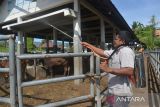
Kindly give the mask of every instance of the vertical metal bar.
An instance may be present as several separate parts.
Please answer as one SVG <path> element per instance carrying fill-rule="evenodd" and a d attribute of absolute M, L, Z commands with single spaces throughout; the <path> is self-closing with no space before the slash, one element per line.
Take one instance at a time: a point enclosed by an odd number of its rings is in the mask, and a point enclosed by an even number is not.
<path fill-rule="evenodd" d="M 20 32 L 19 30 L 18 35 L 18 39 L 17 50 L 17 54 L 19 54 L 23 53 L 22 43 L 23 41 L 23 32 Z M 18 17 L 17 20 L 18 23 L 22 22 L 22 18 L 20 17 Z"/>
<path fill-rule="evenodd" d="M 15 76 L 16 78 L 15 65 L 15 49 L 14 38 L 10 37 L 9 40 L 9 67 L 10 73 L 9 71 L 10 85 L 10 95 L 11 107 L 16 107 L 16 80 Z"/>
<path fill-rule="evenodd" d="M 16 62 L 17 60 L 17 81 L 18 91 L 18 95 L 19 107 L 23 107 L 23 102 L 22 89 L 21 85 L 22 83 L 22 75 L 21 70 L 22 72 L 21 68 L 22 70 L 21 65 L 21 60 L 17 58 Z"/>
<path fill-rule="evenodd" d="M 37 59 L 34 59 L 34 70 L 35 76 L 34 74 L 36 80 L 36 72 L 37 68 L 36 70 L 37 63 L 36 65 Z"/>
<path fill-rule="evenodd" d="M 20 71 L 22 71 L 21 68 L 21 60 L 17 58 L 17 81 L 18 91 L 18 95 L 19 107 L 23 107 L 23 101 L 22 92 L 23 94 L 21 86 L 22 78 L 22 74 L 24 74 Z M 23 32 L 20 32 L 19 30 L 18 35 L 18 39 L 17 52 L 18 56 L 19 55 L 23 53 L 22 48 L 23 37 L 22 39 Z M 23 21 L 21 17 L 18 17 L 17 20 L 18 24 L 19 23 Z"/>
<path fill-rule="evenodd" d="M 74 36 L 73 41 L 74 45 L 73 43 L 74 47 L 74 53 L 77 53 L 82 52 L 82 46 L 80 45 L 81 37 L 81 19 L 80 4 L 80 0 L 74 0 L 74 11 L 76 11 L 77 15 L 77 16 L 78 17 L 74 18 L 73 23 Z M 83 70 L 82 61 L 82 57 L 74 57 L 74 75 L 77 75 L 82 74 L 82 68 Z M 77 85 L 81 84 L 80 83 L 80 80 L 76 80 L 73 82 Z"/>
<path fill-rule="evenodd" d="M 101 103 L 100 94 L 100 78 L 98 78 L 100 75 L 100 58 L 98 57 L 96 57 L 96 74 L 98 77 L 96 79 L 96 97 L 97 103 L 97 107 L 101 107 Z"/>
<path fill-rule="evenodd" d="M 157 69 L 158 67 L 158 79 L 160 75 L 160 65 L 159 63 Z M 158 52 L 158 56 L 157 60 L 160 61 L 160 52 Z"/>
<path fill-rule="evenodd" d="M 94 74 L 94 55 L 91 55 L 90 58 L 90 74 Z M 94 96 L 94 80 L 91 79 L 90 82 L 90 94 L 93 98 Z M 92 104 L 92 107 L 94 106 L 94 101 Z"/>
<path fill-rule="evenodd" d="M 158 73 L 158 62 L 156 60 L 156 68 L 155 73 Z M 158 59 L 158 51 L 157 53 L 158 50 L 156 48 L 156 59 Z"/>
<path fill-rule="evenodd" d="M 54 28 L 53 30 L 53 52 L 56 53 L 57 53 L 57 32 Z"/>

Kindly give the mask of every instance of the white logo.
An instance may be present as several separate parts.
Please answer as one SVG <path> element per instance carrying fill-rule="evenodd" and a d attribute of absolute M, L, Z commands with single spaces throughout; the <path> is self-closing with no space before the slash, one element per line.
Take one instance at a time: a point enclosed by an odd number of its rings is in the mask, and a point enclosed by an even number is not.
<path fill-rule="evenodd" d="M 122 102 L 120 101 L 127 102 L 145 102 L 145 98 L 143 97 L 117 97 L 116 102 Z"/>

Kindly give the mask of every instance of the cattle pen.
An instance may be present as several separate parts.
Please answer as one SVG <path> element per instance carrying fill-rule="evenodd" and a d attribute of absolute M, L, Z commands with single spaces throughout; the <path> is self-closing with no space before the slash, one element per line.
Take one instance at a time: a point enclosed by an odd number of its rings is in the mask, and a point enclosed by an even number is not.
<path fill-rule="evenodd" d="M 100 86 L 100 78 L 105 75 L 107 75 L 104 73 L 100 74 L 99 63 L 99 58 L 96 58 L 96 64 L 97 68 L 96 69 L 96 73 L 94 73 L 94 57 L 93 53 L 74 53 L 56 54 L 26 54 L 16 55 L 16 57 L 15 57 L 14 46 L 14 36 L 12 35 L 10 36 L 2 36 L 1 35 L 0 40 L 4 40 L 9 39 L 10 42 L 9 43 L 10 48 L 9 49 L 9 54 L 1 54 L 1 57 L 8 56 L 9 56 L 9 60 L 10 64 L 9 65 L 9 69 L 7 68 L 1 68 L 0 70 L 4 72 L 9 72 L 10 84 L 10 99 L 6 98 L 0 98 L 0 100 L 1 102 L 10 103 L 11 107 L 15 107 L 20 106 L 18 107 L 23 107 L 23 93 L 22 88 L 31 86 L 38 85 L 53 83 L 71 80 L 89 78 L 94 78 L 96 82 L 93 81 L 93 79 L 90 79 L 90 94 L 88 95 L 78 97 L 69 99 L 63 101 L 52 103 L 41 105 L 36 106 L 39 107 L 49 107 L 53 106 L 54 107 L 67 105 L 72 104 L 83 101 L 91 101 L 95 102 L 94 100 L 96 100 L 96 102 L 97 107 L 101 107 L 101 96 L 100 94 L 101 92 L 99 88 Z M 44 58 L 59 57 L 86 57 L 84 56 L 89 56 L 90 58 L 90 73 L 86 74 L 71 76 L 55 78 L 42 80 L 37 80 L 26 82 L 22 82 L 22 73 L 24 73 L 21 69 L 21 60 L 28 59 Z M 16 89 L 18 89 L 18 101 L 16 104 Z M 17 76 L 16 75 L 15 68 L 15 59 L 16 58 L 17 72 Z M 95 99 L 94 84 L 96 84 L 96 99 Z M 17 77 L 17 84 L 17 88 L 16 85 L 16 77 Z"/>
<path fill-rule="evenodd" d="M 27 54 L 15 55 L 15 50 L 14 46 L 15 42 L 15 38 L 13 35 L 9 35 L 7 36 L 0 36 L 0 40 L 8 40 L 9 38 L 9 54 L 7 53 L 1 53 L 0 56 L 3 57 L 9 57 L 9 68 L 0 68 L 0 70 L 3 74 L 3 72 L 7 72 L 9 73 L 10 87 L 10 98 L 0 97 L 0 102 L 9 103 L 11 107 L 15 107 L 20 106 L 18 107 L 23 107 L 23 93 L 22 88 L 25 87 L 33 86 L 38 85 L 53 83 L 71 80 L 89 78 L 93 78 L 91 79 L 90 80 L 90 94 L 88 95 L 78 97 L 69 99 L 63 101 L 52 103 L 41 105 L 36 106 L 38 107 L 49 107 L 53 106 L 54 107 L 67 105 L 74 104 L 78 102 L 82 102 L 90 101 L 95 102 L 94 100 L 96 100 L 96 102 L 97 107 L 101 107 L 101 100 L 99 99 L 102 99 L 100 94 L 101 92 L 99 86 L 100 88 L 100 78 L 105 75 L 107 74 L 103 73 L 100 73 L 99 64 L 100 59 L 97 56 L 96 61 L 96 73 L 94 73 L 94 54 L 92 53 L 72 53 L 54 54 Z M 86 57 L 84 56 L 89 56 L 90 58 L 90 73 L 79 75 L 63 77 L 49 79 L 41 80 L 37 80 L 26 82 L 22 82 L 22 73 L 25 73 L 22 71 L 21 64 L 21 60 L 30 59 L 44 58 L 61 57 Z M 96 84 L 96 99 L 95 99 L 94 84 Z M 18 90 L 18 99 L 16 98 L 16 94 Z M 17 68 L 17 72 L 14 71 L 16 71 L 15 67 Z M 16 62 L 15 64 L 15 60 L 16 58 Z M 93 80 L 94 78 L 95 80 L 95 81 Z M 18 102 L 15 101 L 18 100 Z M 16 81 L 17 78 L 17 83 Z M 92 107 L 94 104 L 93 102 L 93 104 Z"/>
<path fill-rule="evenodd" d="M 116 31 L 125 30 L 130 32 L 133 41 L 132 45 L 136 45 L 134 43 L 137 39 L 134 34 L 132 30 L 112 2 L 112 0 L 0 0 L 0 40 L 8 40 L 6 43 L 9 41 L 9 53 L 4 53 L 0 53 L 0 57 L 9 57 L 9 67 L 5 68 L 0 67 L 0 73 L 2 72 L 9 73 L 9 86 L 7 86 L 8 91 L 3 90 L 0 85 L 0 91 L 4 91 L 6 94 L 10 94 L 7 97 L 3 95 L 0 98 L 0 106 L 7 103 L 11 107 L 37 106 L 40 107 L 54 107 L 58 106 L 65 107 L 73 104 L 87 101 L 91 102 L 90 107 L 102 107 L 102 101 L 107 87 L 103 90 L 100 89 L 101 82 L 100 79 L 108 74 L 101 73 L 99 67 L 100 61 L 99 57 L 95 57 L 93 53 L 88 52 L 84 53 L 84 50 L 79 42 L 84 41 L 90 43 L 105 50 L 109 50 L 111 48 L 106 44 L 112 44 L 113 36 Z M 24 74 L 22 62 L 23 60 L 32 59 L 34 60 L 34 65 L 36 65 L 35 61 L 36 59 L 53 58 L 57 57 L 69 57 L 73 58 L 73 75 L 50 78 L 39 80 L 24 81 Z M 44 88 L 38 88 L 38 85 L 49 85 L 49 89 L 52 84 L 60 83 L 60 82 L 73 80 L 74 86 L 81 85 L 81 83 L 85 78 L 89 79 L 88 89 L 90 93 L 76 97 L 68 98 L 64 99 L 60 99 L 60 101 L 55 101 L 49 102 L 46 96 L 47 101 L 39 104 L 35 104 L 29 105 L 33 101 L 25 103 L 25 94 L 24 88 L 35 86 L 35 91 L 37 95 L 42 94 L 38 91 Z M 151 75 L 146 78 L 149 82 L 149 89 L 155 93 L 160 93 L 159 86 L 157 82 L 160 78 L 155 76 L 159 76 L 160 72 L 159 71 L 159 56 L 160 52 L 153 52 L 151 55 L 149 51 L 148 54 L 144 54 L 151 60 L 147 60 L 146 72 Z M 27 54 L 30 52 L 38 52 L 33 49 L 29 50 L 27 39 L 30 38 L 41 39 L 45 41 L 45 45 L 42 54 Z M 71 48 L 71 52 L 65 53 L 64 44 L 66 41 L 73 46 L 68 46 Z M 61 53 L 59 53 L 58 48 L 58 41 L 62 42 Z M 89 57 L 89 62 L 83 62 L 83 57 Z M 89 73 L 83 73 L 83 68 L 89 68 Z M 63 90 L 58 90 L 59 93 L 63 93 L 62 92 L 69 89 L 65 89 Z M 65 83 L 62 85 L 60 85 L 60 89 L 64 87 Z M 48 90 L 45 90 L 44 94 L 48 94 Z M 49 41 L 53 41 L 52 42 L 50 47 Z M 35 68 L 35 72 L 39 69 Z M 69 90 L 68 93 L 72 94 Z M 154 95 L 157 97 L 154 93 L 151 99 Z M 91 65 L 86 65 L 89 63 Z M 38 97 L 37 99 L 42 99 Z M 107 84 L 107 81 L 104 82 Z"/>

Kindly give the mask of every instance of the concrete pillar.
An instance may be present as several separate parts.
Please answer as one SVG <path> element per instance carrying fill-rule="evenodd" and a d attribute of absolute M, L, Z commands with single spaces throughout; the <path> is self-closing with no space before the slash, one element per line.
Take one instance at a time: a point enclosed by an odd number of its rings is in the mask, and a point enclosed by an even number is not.
<path fill-rule="evenodd" d="M 57 31 L 53 29 L 53 52 L 56 53 L 57 53 Z"/>
<path fill-rule="evenodd" d="M 101 39 L 100 43 L 100 47 L 103 49 L 105 49 L 105 24 L 103 18 L 100 18 L 100 27 L 101 37 L 100 41 Z"/>
<path fill-rule="evenodd" d="M 23 50 L 23 46 L 22 48 L 23 44 L 23 32 L 20 32 L 19 30 L 18 34 L 18 38 L 17 51 L 18 56 L 19 55 L 23 53 L 24 51 Z M 22 18 L 20 17 L 18 17 L 17 20 L 18 23 L 22 22 Z"/>
<path fill-rule="evenodd" d="M 80 13 L 81 15 L 80 10 L 80 0 L 74 0 L 74 11 L 78 12 L 77 13 L 77 17 L 76 17 L 73 22 L 74 34 L 73 41 L 74 45 L 73 43 L 74 49 L 74 53 L 77 53 L 82 52 L 82 46 L 80 45 L 81 31 L 81 18 Z M 83 70 L 82 65 L 82 58 L 80 57 L 75 57 L 74 60 L 74 75 L 77 75 L 82 74 L 82 68 Z M 76 80 L 73 82 L 77 85 L 79 85 L 80 81 L 81 80 Z"/>

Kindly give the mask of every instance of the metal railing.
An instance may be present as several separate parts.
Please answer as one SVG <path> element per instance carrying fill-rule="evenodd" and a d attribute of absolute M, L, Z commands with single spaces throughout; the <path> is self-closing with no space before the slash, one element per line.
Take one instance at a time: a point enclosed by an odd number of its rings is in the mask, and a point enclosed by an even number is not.
<path fill-rule="evenodd" d="M 53 107 L 68 105 L 77 103 L 81 102 L 92 101 L 92 106 L 95 105 L 97 106 L 95 107 L 101 107 L 102 105 L 102 99 L 104 90 L 101 90 L 100 87 L 100 79 L 106 75 L 106 73 L 100 73 L 100 68 L 99 66 L 100 62 L 100 58 L 96 57 L 96 73 L 94 73 L 94 57 L 93 53 L 74 53 L 54 54 L 25 54 L 17 55 L 15 58 L 15 43 L 14 39 L 15 39 L 13 35 L 8 35 L 10 36 L 0 36 L 0 40 L 8 40 L 9 38 L 9 53 L 0 53 L 0 57 L 9 57 L 9 68 L 0 68 L 0 72 L 9 72 L 10 88 L 10 98 L 4 97 L 0 97 L 0 102 L 7 103 L 9 103 L 11 107 L 22 107 L 24 106 L 23 101 L 23 91 L 22 91 L 24 87 L 28 87 L 32 86 L 39 85 L 54 83 L 72 80 L 90 78 L 94 78 L 94 81 L 93 79 L 89 79 L 90 81 L 90 93 L 91 94 L 78 97 L 67 99 L 65 100 L 52 103 L 44 104 L 36 106 L 39 107 L 46 107 L 55 106 Z M 63 77 L 46 79 L 42 80 L 37 80 L 25 82 L 22 81 L 22 72 L 22 65 L 21 60 L 30 59 L 35 59 L 40 58 L 40 59 L 44 58 L 63 57 L 86 57 L 84 56 L 89 56 L 90 58 L 90 73 L 88 74 L 84 74 L 72 76 Z M 17 68 L 17 72 L 15 72 L 15 67 Z M 96 87 L 96 93 L 95 90 L 94 91 L 95 85 Z M 16 93 L 18 95 L 18 99 L 16 96 Z M 17 79 L 17 84 L 16 82 Z M 16 64 L 15 62 L 16 60 Z M 16 102 L 17 100 L 17 104 Z"/>
<path fill-rule="evenodd" d="M 15 67 L 15 40 L 14 35 L 0 35 L 0 41 L 9 40 L 9 54 L 8 53 L 4 54 L 6 53 L 1 53 L 0 56 L 3 57 L 7 56 L 7 57 L 9 56 L 9 68 L 0 68 L 0 73 L 5 72 L 9 72 L 9 76 L 10 90 L 10 98 L 6 97 L 0 97 L 0 102 L 7 103 L 9 103 L 11 107 L 17 107 L 16 102 L 16 74 L 15 70 L 16 72 Z"/>
<path fill-rule="evenodd" d="M 26 54 L 17 56 L 17 79 L 18 91 L 18 95 L 19 107 L 23 107 L 23 93 L 22 89 L 23 87 L 27 87 L 35 85 L 40 85 L 44 84 L 55 83 L 65 81 L 79 79 L 83 79 L 88 77 L 88 75 L 83 75 L 85 74 L 80 75 L 72 76 L 63 77 L 47 79 L 41 80 L 37 80 L 26 82 L 22 82 L 22 73 L 21 64 L 21 60 L 28 59 L 45 58 L 62 57 L 79 57 L 90 56 L 90 75 L 94 75 L 94 58 L 93 53 L 67 53 L 63 54 L 32 54 Z M 54 106 L 54 107 L 58 106 L 62 106 L 70 104 L 73 104 L 81 101 L 88 100 L 93 100 L 94 96 L 94 84 L 92 80 L 90 83 L 90 95 L 87 95 L 73 98 L 62 101 L 41 105 L 36 106 L 39 107 L 47 107 Z"/>
<path fill-rule="evenodd" d="M 147 62 L 148 79 L 148 95 L 149 103 L 149 107 L 159 107 L 160 105 L 159 101 L 160 99 L 160 86 L 159 88 L 160 84 L 160 51 L 156 51 L 158 50 L 154 51 L 148 53 L 149 57 L 148 61 Z"/>
<path fill-rule="evenodd" d="M 151 51 L 150 53 L 149 51 L 150 60 L 153 67 L 156 75 L 157 75 L 158 78 L 160 78 L 160 51 Z"/>

